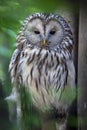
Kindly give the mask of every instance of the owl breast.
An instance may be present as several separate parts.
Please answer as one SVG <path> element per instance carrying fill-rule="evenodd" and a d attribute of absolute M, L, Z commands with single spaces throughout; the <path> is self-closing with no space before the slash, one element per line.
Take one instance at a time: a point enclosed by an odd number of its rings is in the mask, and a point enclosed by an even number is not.
<path fill-rule="evenodd" d="M 18 65 L 19 75 L 21 78 L 20 77 L 20 82 L 27 88 L 31 95 L 34 104 L 37 108 L 39 105 L 39 109 L 46 108 L 50 108 L 52 104 L 53 105 L 54 105 L 56 101 L 56 104 L 60 98 L 66 84 L 67 78 L 66 80 L 67 70 L 66 65 L 60 58 L 58 54 L 53 51 L 51 52 L 48 50 L 43 49 L 39 49 L 35 48 L 36 49 L 25 48 L 27 49 L 24 49 L 21 55 L 21 57 Z M 21 80 L 22 78 L 22 82 Z"/>

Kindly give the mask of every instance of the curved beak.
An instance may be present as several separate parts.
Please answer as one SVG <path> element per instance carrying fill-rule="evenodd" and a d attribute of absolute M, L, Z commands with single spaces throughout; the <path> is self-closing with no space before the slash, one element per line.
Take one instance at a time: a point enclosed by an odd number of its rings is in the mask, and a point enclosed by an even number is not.
<path fill-rule="evenodd" d="M 42 45 L 46 46 L 47 42 L 45 38 L 42 42 Z"/>

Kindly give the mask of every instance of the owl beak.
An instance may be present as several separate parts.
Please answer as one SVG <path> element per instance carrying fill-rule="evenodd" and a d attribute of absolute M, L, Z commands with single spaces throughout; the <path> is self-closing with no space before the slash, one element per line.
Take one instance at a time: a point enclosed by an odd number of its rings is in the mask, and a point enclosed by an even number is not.
<path fill-rule="evenodd" d="M 45 38 L 42 43 L 45 47 L 47 42 Z"/>

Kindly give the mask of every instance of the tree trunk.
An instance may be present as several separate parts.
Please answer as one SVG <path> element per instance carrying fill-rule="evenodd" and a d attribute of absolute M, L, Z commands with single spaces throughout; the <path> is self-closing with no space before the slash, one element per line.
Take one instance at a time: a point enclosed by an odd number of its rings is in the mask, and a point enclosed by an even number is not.
<path fill-rule="evenodd" d="M 86 7 L 81 4 L 85 2 L 84 1 L 81 3 L 80 10 L 79 25 L 79 46 L 78 53 L 79 51 L 78 60 L 78 116 L 79 130 L 87 130 L 87 11 Z"/>

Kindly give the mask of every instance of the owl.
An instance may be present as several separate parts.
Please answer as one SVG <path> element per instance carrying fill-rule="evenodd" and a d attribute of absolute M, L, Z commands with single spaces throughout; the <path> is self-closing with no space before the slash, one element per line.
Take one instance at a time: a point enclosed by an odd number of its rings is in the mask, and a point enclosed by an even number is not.
<path fill-rule="evenodd" d="M 57 127 L 58 130 L 65 130 L 66 125 L 64 125 L 66 121 L 68 113 L 68 110 L 74 98 L 75 78 L 75 71 L 73 63 L 72 53 L 74 44 L 73 37 L 70 27 L 63 17 L 59 16 L 61 15 L 53 14 L 37 13 L 31 15 L 25 19 L 17 37 L 17 46 L 14 52 L 10 62 L 9 68 L 11 76 L 11 80 L 13 85 L 13 89 L 12 94 L 15 99 L 17 102 L 17 112 L 20 117 L 22 116 L 20 116 L 22 112 L 21 108 L 22 102 L 20 97 L 21 89 L 23 86 L 25 88 L 25 92 L 29 93 L 31 96 L 32 102 L 35 107 L 40 111 L 44 113 L 50 112 L 51 115 L 51 111 L 57 111 L 58 116 L 59 120 L 61 116 L 61 123 L 58 124 Z M 22 90 L 22 94 L 24 93 Z M 61 126 L 59 125 L 62 124 Z"/>

